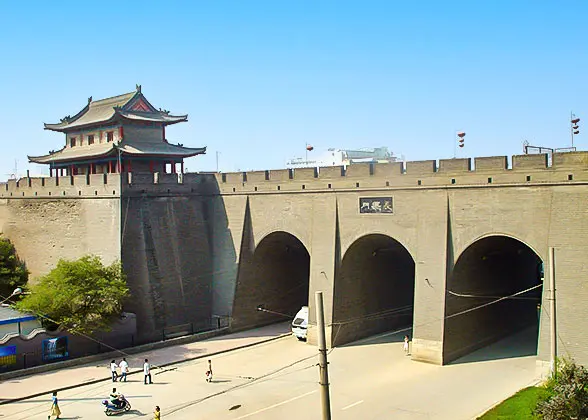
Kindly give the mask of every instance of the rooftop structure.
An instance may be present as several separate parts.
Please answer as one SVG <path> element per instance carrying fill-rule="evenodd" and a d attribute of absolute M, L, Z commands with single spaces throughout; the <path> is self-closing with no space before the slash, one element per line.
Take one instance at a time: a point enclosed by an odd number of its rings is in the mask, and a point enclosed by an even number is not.
<path fill-rule="evenodd" d="M 380 147 L 376 148 L 367 148 L 354 150 L 350 150 L 331 148 L 326 152 L 319 154 L 314 158 L 309 158 L 307 152 L 307 158 L 293 158 L 286 163 L 286 168 L 317 167 L 340 166 L 345 166 L 357 163 L 389 163 L 398 161 L 397 157 L 385 147 Z"/>
<path fill-rule="evenodd" d="M 117 96 L 95 101 L 90 97 L 86 106 L 72 117 L 68 115 L 55 124 L 44 124 L 46 130 L 64 133 L 66 139 L 64 148 L 39 156 L 29 156 L 29 162 L 50 165 L 50 175 L 67 175 L 132 172 L 177 172 L 177 164 L 181 165 L 180 171 L 183 172 L 183 159 L 207 152 L 205 147 L 189 148 L 182 145 L 169 143 L 166 137 L 166 126 L 187 121 L 187 115 L 172 115 L 169 111 L 155 108 L 144 96 L 141 91 L 141 85 L 136 85 L 136 91 Z"/>

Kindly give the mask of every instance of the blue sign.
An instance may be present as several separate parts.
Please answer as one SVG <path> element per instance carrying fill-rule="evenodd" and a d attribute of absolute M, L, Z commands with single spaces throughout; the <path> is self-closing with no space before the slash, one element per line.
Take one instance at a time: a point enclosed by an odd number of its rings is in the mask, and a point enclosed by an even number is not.
<path fill-rule="evenodd" d="M 0 347 L 0 366 L 3 366 L 16 364 L 16 346 L 3 346 L 5 347 Z"/>
<path fill-rule="evenodd" d="M 55 338 L 43 340 L 42 345 L 42 357 L 44 361 L 47 361 L 63 359 L 68 357 L 68 342 L 67 337 L 57 337 Z"/>

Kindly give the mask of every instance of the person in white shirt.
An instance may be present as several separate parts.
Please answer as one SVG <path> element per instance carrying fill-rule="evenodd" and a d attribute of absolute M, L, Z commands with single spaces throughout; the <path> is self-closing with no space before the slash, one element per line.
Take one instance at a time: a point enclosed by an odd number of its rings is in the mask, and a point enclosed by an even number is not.
<path fill-rule="evenodd" d="M 145 359 L 144 366 L 143 365 L 144 375 L 144 384 L 152 384 L 152 380 L 150 370 L 151 366 L 148 361 L 148 359 Z M 146 381 L 149 380 L 149 382 Z"/>
<path fill-rule="evenodd" d="M 121 375 L 119 381 L 127 381 L 127 375 L 129 371 L 129 366 L 125 358 L 123 358 L 119 365 L 121 371 Z"/>
<path fill-rule="evenodd" d="M 115 383 L 118 377 L 117 369 L 118 367 L 115 361 L 116 360 L 112 360 L 110 364 L 112 377 L 112 381 Z"/>

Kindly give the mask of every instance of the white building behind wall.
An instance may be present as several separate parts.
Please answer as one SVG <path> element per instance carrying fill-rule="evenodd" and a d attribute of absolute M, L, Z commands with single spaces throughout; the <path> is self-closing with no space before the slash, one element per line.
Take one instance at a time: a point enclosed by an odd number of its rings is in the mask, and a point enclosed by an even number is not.
<path fill-rule="evenodd" d="M 377 148 L 365 148 L 354 150 L 350 150 L 331 148 L 324 152 L 314 151 L 309 151 L 305 157 L 293 158 L 286 162 L 286 168 L 292 168 L 317 167 L 340 166 L 346 166 L 351 164 L 371 162 L 376 163 L 388 163 L 395 162 L 399 160 L 393 153 L 389 151 L 387 147 L 379 147 Z"/>

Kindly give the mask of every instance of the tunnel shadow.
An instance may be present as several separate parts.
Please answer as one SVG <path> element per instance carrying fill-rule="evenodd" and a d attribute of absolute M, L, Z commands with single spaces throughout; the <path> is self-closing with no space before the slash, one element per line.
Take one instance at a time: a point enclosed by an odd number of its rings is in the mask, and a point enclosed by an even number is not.
<path fill-rule="evenodd" d="M 449 363 L 450 364 L 462 364 L 487 361 L 533 356 L 537 356 L 538 325 L 529 327 L 523 330 L 510 335 L 486 347 L 476 350 Z"/>
<path fill-rule="evenodd" d="M 533 250 L 520 241 L 507 236 L 491 236 L 480 239 L 468 247 L 459 257 L 447 281 L 445 328 L 443 347 L 444 364 L 455 362 L 459 363 L 536 355 L 539 325 L 538 306 L 541 301 L 543 281 L 543 268 L 541 259 Z"/>
<path fill-rule="evenodd" d="M 413 320 L 415 263 L 410 254 L 402 244 L 390 237 L 379 234 L 372 234 L 360 238 L 349 247 L 343 258 L 335 280 L 332 334 L 333 347 L 354 342 L 358 345 L 370 343 L 361 338 L 375 336 L 385 331 L 393 332 L 388 335 L 382 335 L 380 339 L 388 342 L 398 340 L 400 332 L 411 330 Z M 407 332 L 400 335 L 401 341 Z"/>
<path fill-rule="evenodd" d="M 302 306 L 308 306 L 310 263 L 310 256 L 306 248 L 298 238 L 291 234 L 283 231 L 278 231 L 271 233 L 262 239 L 255 248 L 249 208 L 247 205 L 245 227 L 241 251 L 241 259 L 235 296 L 232 325 L 233 329 L 242 330 L 287 321 L 291 322 Z"/>

